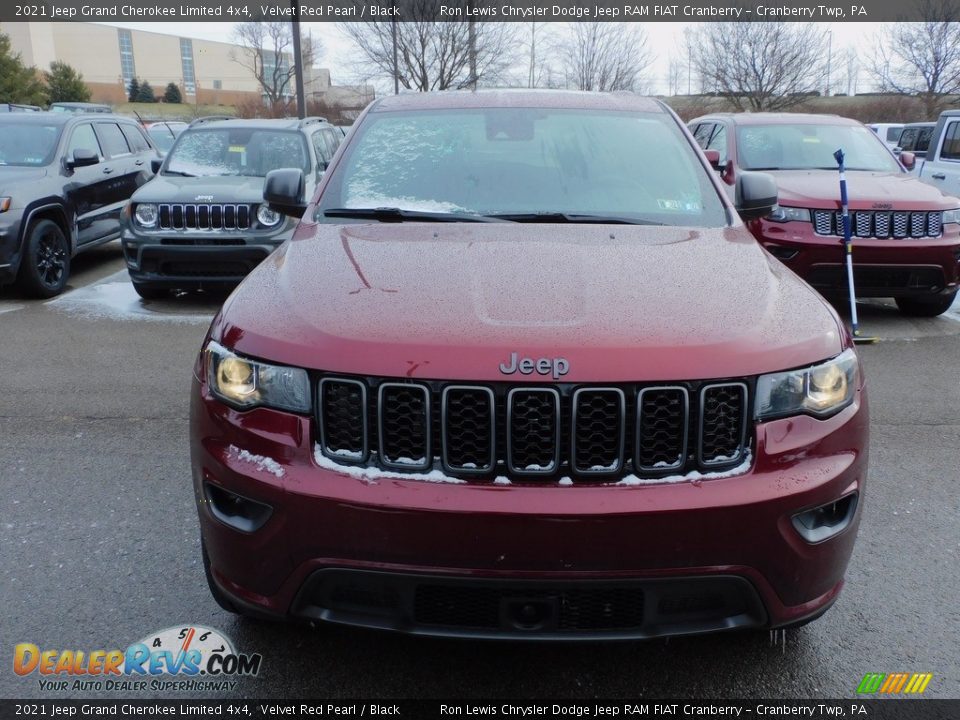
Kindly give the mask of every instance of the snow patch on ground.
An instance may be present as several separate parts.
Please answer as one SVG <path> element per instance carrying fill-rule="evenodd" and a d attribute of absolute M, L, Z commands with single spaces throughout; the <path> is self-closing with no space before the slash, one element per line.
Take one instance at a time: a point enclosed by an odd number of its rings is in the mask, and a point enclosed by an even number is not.
<path fill-rule="evenodd" d="M 132 286 L 127 272 L 123 270 L 91 285 L 68 292 L 46 303 L 49 307 L 94 319 L 159 321 L 179 323 L 209 323 L 215 310 L 206 306 L 209 301 L 199 304 L 194 297 L 178 298 L 171 294 L 169 299 L 148 302 L 141 299 Z"/>
<path fill-rule="evenodd" d="M 674 475 L 658 478 L 640 478 L 631 474 L 612 484 L 622 486 L 629 486 L 674 483 L 691 482 L 698 482 L 702 480 L 732 477 L 746 473 L 750 469 L 752 462 L 752 455 L 748 452 L 741 464 L 726 471 L 702 473 L 698 471 L 693 471 L 683 475 Z"/>
<path fill-rule="evenodd" d="M 227 450 L 240 461 L 247 462 L 255 465 L 259 470 L 268 472 L 274 475 L 278 478 L 282 478 L 285 473 L 281 465 L 275 460 L 265 456 L 257 455 L 251 453 L 246 450 L 242 450 L 231 444 Z"/>
<path fill-rule="evenodd" d="M 376 468 L 343 465 L 325 456 L 319 444 L 315 444 L 314 453 L 314 459 L 317 465 L 325 469 L 353 477 L 364 482 L 373 484 L 382 480 L 416 480 L 435 483 L 466 484 L 465 480 L 449 476 L 438 470 L 433 470 L 429 472 L 416 472 L 402 473 L 383 470 Z"/>

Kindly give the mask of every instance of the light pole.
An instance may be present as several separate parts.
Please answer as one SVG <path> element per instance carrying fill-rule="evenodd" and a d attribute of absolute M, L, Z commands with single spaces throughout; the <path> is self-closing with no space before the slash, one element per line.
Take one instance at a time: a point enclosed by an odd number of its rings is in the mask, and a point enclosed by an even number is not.
<path fill-rule="evenodd" d="M 303 60 L 301 50 L 301 41 L 299 19 L 299 9 L 297 4 L 297 0 L 290 0 L 292 15 L 292 31 L 296 93 L 298 119 L 306 117 L 304 80 L 303 65 Z M 281 58 L 277 57 L 276 62 L 279 64 Z"/>
<path fill-rule="evenodd" d="M 827 30 L 828 38 L 828 54 L 826 70 L 826 96 L 829 97 L 831 93 L 830 77 L 831 75 L 832 47 L 832 30 Z"/>

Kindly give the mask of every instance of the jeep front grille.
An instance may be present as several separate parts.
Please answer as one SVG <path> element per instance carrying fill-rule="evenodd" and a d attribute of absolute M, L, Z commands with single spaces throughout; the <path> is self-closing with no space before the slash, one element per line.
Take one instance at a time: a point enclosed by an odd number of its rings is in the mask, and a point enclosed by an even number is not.
<path fill-rule="evenodd" d="M 942 229 L 942 212 L 938 211 L 927 212 L 923 211 L 910 212 L 902 211 L 874 211 L 850 211 L 851 236 L 862 238 L 894 239 L 940 237 Z M 813 210 L 813 220 L 815 231 L 818 235 L 843 236 L 843 228 L 842 211 Z"/>
<path fill-rule="evenodd" d="M 163 230 L 245 230 L 250 228 L 253 211 L 251 205 L 239 204 L 160 204 L 158 207 L 159 217 L 158 227 Z"/>
<path fill-rule="evenodd" d="M 746 458 L 752 433 L 749 383 L 741 381 L 648 385 L 588 386 L 561 384 L 543 386 L 502 383 L 475 385 L 443 382 L 325 376 L 319 381 L 317 419 L 320 451 L 338 463 L 379 467 L 384 469 L 421 472 L 437 469 L 449 475 L 478 481 L 503 476 L 524 480 L 571 478 L 580 482 L 615 481 L 630 474 L 652 479 L 694 471 L 713 472 L 734 468 Z"/>

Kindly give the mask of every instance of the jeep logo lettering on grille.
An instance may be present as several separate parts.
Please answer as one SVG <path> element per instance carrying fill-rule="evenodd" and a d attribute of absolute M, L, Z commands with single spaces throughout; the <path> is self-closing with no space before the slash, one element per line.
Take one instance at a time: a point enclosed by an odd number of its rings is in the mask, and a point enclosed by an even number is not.
<path fill-rule="evenodd" d="M 197 195 L 195 198 L 195 202 L 213 202 L 213 195 Z"/>
<path fill-rule="evenodd" d="M 509 361 L 499 365 L 500 372 L 506 375 L 510 375 L 519 372 L 524 375 L 529 375 L 535 372 L 541 375 L 547 375 L 552 374 L 553 379 L 557 380 L 569 372 L 569 362 L 564 358 L 540 358 L 535 360 L 528 357 L 518 358 L 518 352 L 512 352 Z"/>

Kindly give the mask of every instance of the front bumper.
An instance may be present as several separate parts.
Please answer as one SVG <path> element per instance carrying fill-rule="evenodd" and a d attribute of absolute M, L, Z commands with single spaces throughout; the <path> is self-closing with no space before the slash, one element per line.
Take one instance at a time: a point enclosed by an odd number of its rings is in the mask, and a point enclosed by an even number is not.
<path fill-rule="evenodd" d="M 14 210 L 3 214 L 0 218 L 0 285 L 15 282 L 21 259 L 20 242 L 20 235 L 21 223 L 20 210 Z"/>
<path fill-rule="evenodd" d="M 124 258 L 132 281 L 137 284 L 175 288 L 237 284 L 292 233 L 292 228 L 287 232 L 270 235 L 211 233 L 177 234 L 175 230 L 163 236 L 138 234 L 125 229 L 122 236 Z"/>
<path fill-rule="evenodd" d="M 863 297 L 896 297 L 947 294 L 956 292 L 960 284 L 960 235 L 955 228 L 938 238 L 913 238 L 895 239 L 853 238 L 854 279 L 857 295 Z M 847 292 L 846 256 L 842 237 L 817 235 L 809 222 L 776 223 L 763 219 L 749 223 L 751 231 L 764 247 L 788 267 L 822 293 Z"/>
<path fill-rule="evenodd" d="M 854 404 L 829 420 L 798 417 L 757 425 L 753 468 L 743 475 L 705 481 L 635 486 L 592 485 L 558 486 L 430 483 L 418 480 L 360 478 L 319 466 L 313 454 L 314 434 L 311 419 L 271 410 L 233 411 L 206 395 L 195 378 L 191 414 L 192 475 L 202 531 L 215 583 L 237 604 L 262 614 L 313 619 L 423 634 L 484 637 L 575 638 L 643 638 L 749 627 L 779 627 L 822 614 L 838 598 L 863 506 L 855 501 L 843 530 L 820 542 L 806 541 L 794 524 L 796 514 L 847 498 L 861 498 L 867 471 L 867 406 L 862 390 Z M 224 496 L 247 499 L 270 509 L 244 532 L 220 520 Z"/>

